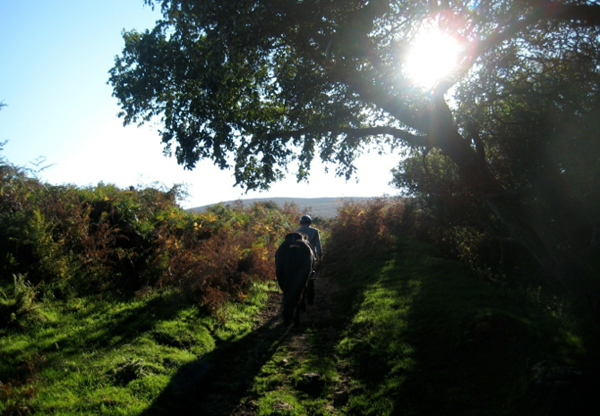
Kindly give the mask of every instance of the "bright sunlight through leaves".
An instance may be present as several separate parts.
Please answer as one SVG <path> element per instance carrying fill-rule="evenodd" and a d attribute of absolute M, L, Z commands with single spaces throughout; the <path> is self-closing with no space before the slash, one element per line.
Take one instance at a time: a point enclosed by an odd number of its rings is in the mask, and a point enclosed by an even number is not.
<path fill-rule="evenodd" d="M 430 26 L 422 28 L 417 34 L 405 58 L 404 72 L 415 84 L 425 88 L 431 88 L 440 80 L 455 70 L 459 62 L 460 46 L 457 40 L 437 29 Z"/>

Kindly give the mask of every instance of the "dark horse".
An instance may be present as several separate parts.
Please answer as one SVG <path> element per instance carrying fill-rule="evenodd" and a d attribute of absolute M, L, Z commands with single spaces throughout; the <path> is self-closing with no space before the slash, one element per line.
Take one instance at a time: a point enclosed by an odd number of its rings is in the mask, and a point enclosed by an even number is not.
<path fill-rule="evenodd" d="M 312 273 L 312 267 L 314 259 L 314 253 L 312 248 L 305 235 L 300 233 L 291 233 L 286 236 L 285 240 L 278 249 L 275 256 L 276 270 L 276 274 L 279 285 L 283 293 L 283 316 L 285 325 L 289 325 L 293 318 L 295 326 L 299 326 L 300 320 L 299 313 L 305 310 L 305 290 Z"/>

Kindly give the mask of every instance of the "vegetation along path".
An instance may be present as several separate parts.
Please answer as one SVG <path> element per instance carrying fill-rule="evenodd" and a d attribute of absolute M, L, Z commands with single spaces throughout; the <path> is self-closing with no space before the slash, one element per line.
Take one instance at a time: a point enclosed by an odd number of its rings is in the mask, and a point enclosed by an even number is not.
<path fill-rule="evenodd" d="M 0 204 L 0 312 L 0 414 L 81 415 L 399 415 L 530 415 L 597 414 L 600 366 L 597 316 L 557 288 L 537 286 L 544 273 L 525 259 L 493 268 L 474 262 L 480 254 L 496 254 L 493 247 L 473 252 L 462 230 L 441 233 L 426 216 L 400 200 L 342 205 L 335 220 L 322 223 L 326 253 L 315 302 L 302 317 L 300 329 L 283 325 L 279 314 L 280 294 L 273 277 L 273 258 L 278 240 L 295 225 L 299 214 L 290 206 L 256 204 L 248 208 L 219 206 L 195 215 L 175 206 L 177 188 L 166 192 L 150 189 L 121 190 L 103 183 L 92 189 L 46 186 L 0 159 L 4 195 Z M 449 259 L 468 252 L 474 254 L 462 263 Z M 490 234 L 489 243 L 500 238 Z"/>
<path fill-rule="evenodd" d="M 588 414 L 592 394 L 598 387 L 594 366 L 585 351 L 593 348 L 565 315 L 541 312 L 529 298 L 490 285 L 462 264 L 437 257 L 428 247 L 405 242 L 390 254 L 353 262 L 350 268 L 331 263 L 317 282 L 317 297 L 314 305 L 309 305 L 299 328 L 284 326 L 280 314 L 280 293 L 273 289 L 266 306 L 256 319 L 254 331 L 238 341 L 221 346 L 179 375 L 190 382 L 190 388 L 179 391 L 179 397 L 165 396 L 157 401 L 145 414 L 166 414 L 166 410 L 180 414 L 238 415 L 343 415 L 347 414 L 384 415 L 400 414 L 507 415 L 519 414 L 530 415 Z"/>

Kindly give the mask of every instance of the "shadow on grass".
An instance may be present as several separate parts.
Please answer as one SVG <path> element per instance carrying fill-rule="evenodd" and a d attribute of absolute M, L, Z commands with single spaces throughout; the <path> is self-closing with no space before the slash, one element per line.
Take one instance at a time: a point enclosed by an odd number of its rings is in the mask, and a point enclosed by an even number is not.
<path fill-rule="evenodd" d="M 282 324 L 279 314 L 241 339 L 231 342 L 221 342 L 216 349 L 197 360 L 181 367 L 160 395 L 142 415 L 146 416 L 199 414 L 204 415 L 230 415 L 240 403 L 261 368 L 272 356 L 290 329 Z"/>
<path fill-rule="evenodd" d="M 342 277 L 351 296 L 344 295 L 347 313 L 352 319 L 338 348 L 356 388 L 344 410 L 344 414 L 378 415 L 537 415 L 588 414 L 590 404 L 597 409 L 598 403 L 592 394 L 598 382 L 585 377 L 566 377 L 549 386 L 536 385 L 532 369 L 536 364 L 544 361 L 557 368 L 565 369 L 585 361 L 586 350 L 583 341 L 566 320 L 553 317 L 532 304 L 521 294 L 492 287 L 462 264 L 438 258 L 425 247 L 405 242 L 390 260 L 373 262 L 370 267 L 359 270 L 353 278 Z"/>
<path fill-rule="evenodd" d="M 71 324 L 67 323 L 64 332 L 48 331 L 36 335 L 35 341 L 11 354 L 4 352 L 1 358 L 7 362 L 18 362 L 18 356 L 31 356 L 35 354 L 44 355 L 47 363 L 51 364 L 56 361 L 61 362 L 72 356 L 80 355 L 81 351 L 104 351 L 126 344 L 132 343 L 143 333 L 151 331 L 159 322 L 173 320 L 182 308 L 190 307 L 187 303 L 181 301 L 177 293 L 154 297 L 138 307 L 130 307 L 118 312 L 110 311 L 114 304 L 109 302 L 104 305 L 100 303 L 95 304 L 84 310 L 71 312 L 69 319 L 73 321 L 74 330 L 70 329 Z M 21 370 L 13 365 L 5 365 L 6 378 L 16 377 Z"/>
<path fill-rule="evenodd" d="M 183 301 L 178 293 L 171 293 L 173 294 L 158 296 L 151 299 L 140 307 L 127 309 L 112 315 L 105 325 L 100 327 L 97 334 L 86 337 L 86 343 L 88 347 L 99 348 L 110 346 L 113 344 L 125 344 L 130 343 L 139 337 L 139 334 L 151 331 L 160 321 L 169 321 L 175 319 L 181 309 L 189 307 L 189 304 Z"/>

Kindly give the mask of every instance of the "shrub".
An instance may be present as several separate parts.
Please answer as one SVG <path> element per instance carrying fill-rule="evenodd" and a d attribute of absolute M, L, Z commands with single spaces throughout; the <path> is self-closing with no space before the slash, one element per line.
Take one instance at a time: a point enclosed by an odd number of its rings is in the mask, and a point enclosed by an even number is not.
<path fill-rule="evenodd" d="M 36 309 L 37 307 L 34 301 L 36 295 L 34 287 L 26 279 L 24 275 L 13 275 L 14 283 L 8 295 L 0 289 L 0 328 L 15 327 L 23 327 L 26 321 L 39 319 L 41 315 Z"/>
<path fill-rule="evenodd" d="M 264 204 L 254 204 L 251 208 L 217 206 L 213 207 L 203 214 L 197 214 L 180 232 L 179 239 L 165 228 L 160 231 L 158 250 L 163 253 L 155 258 L 163 262 L 166 272 L 160 280 L 159 285 L 174 285 L 180 288 L 187 297 L 198 302 L 210 310 L 215 310 L 226 300 L 240 299 L 247 290 L 251 281 L 270 279 L 274 278 L 274 252 L 293 222 L 292 214 Z"/>
<path fill-rule="evenodd" d="M 5 416 L 33 414 L 31 403 L 38 394 L 38 386 L 41 380 L 39 371 L 45 362 L 47 358 L 36 353 L 32 358 L 26 360 L 21 366 L 19 370 L 20 375 L 16 378 L 8 381 L 0 382 L 0 414 Z"/>
<path fill-rule="evenodd" d="M 211 309 L 216 308 L 225 299 L 242 299 L 252 280 L 274 278 L 273 266 L 275 250 L 287 232 L 296 228 L 299 212 L 293 204 L 280 208 L 274 203 L 257 203 L 245 208 L 240 202 L 231 207 L 221 204 L 213 206 L 205 213 L 186 212 L 176 203 L 184 191 L 179 185 L 166 190 L 147 187 L 120 189 L 113 185 L 100 183 L 95 187 L 52 186 L 29 177 L 26 171 L 0 159 L 0 260 L 0 284 L 5 287 L 12 284 L 4 278 L 11 275 L 27 275 L 30 282 L 45 296 L 67 299 L 76 296 L 115 294 L 130 296 L 153 287 L 176 286 L 188 297 Z M 3 311 L 18 307 L 4 300 Z"/>
<path fill-rule="evenodd" d="M 392 247 L 401 228 L 401 221 L 404 210 L 404 200 L 395 198 L 376 198 L 361 202 L 347 202 L 339 208 L 337 217 L 332 221 L 325 260 L 329 263 L 339 263 L 345 258 L 367 258 Z"/>

